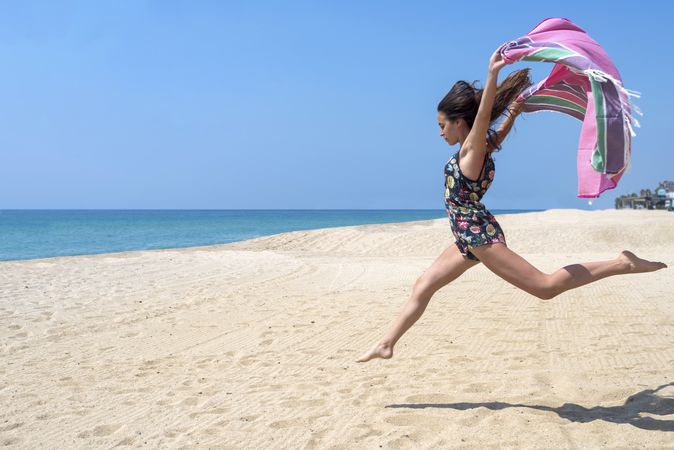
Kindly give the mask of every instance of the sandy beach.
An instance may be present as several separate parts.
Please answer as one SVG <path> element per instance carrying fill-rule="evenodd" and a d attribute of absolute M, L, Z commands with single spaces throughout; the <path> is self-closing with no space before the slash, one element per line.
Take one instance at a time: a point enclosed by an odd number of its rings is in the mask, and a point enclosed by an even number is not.
<path fill-rule="evenodd" d="M 436 293 L 422 318 L 400 339 L 392 359 L 358 363 L 354 360 L 379 339 L 405 303 L 417 278 L 453 240 L 447 218 L 409 223 L 342 227 L 286 233 L 230 244 L 196 248 L 0 262 L 0 332 L 2 336 L 0 376 L 0 443 L 11 448 L 155 448 L 300 449 L 535 448 L 546 449 L 623 448 L 674 448 L 674 212 L 631 210 L 551 210 L 537 213 L 497 215 L 510 247 L 548 274 L 567 264 L 615 258 L 623 248 L 670 266 L 659 272 L 611 277 L 543 301 L 509 285 L 480 264 Z"/>

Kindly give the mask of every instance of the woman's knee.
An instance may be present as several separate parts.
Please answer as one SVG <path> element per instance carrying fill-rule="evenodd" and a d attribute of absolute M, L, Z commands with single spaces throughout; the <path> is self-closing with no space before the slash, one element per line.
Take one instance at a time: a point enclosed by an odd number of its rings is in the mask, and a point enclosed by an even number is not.
<path fill-rule="evenodd" d="M 543 300 L 549 300 L 554 298 L 560 293 L 558 288 L 550 275 L 545 274 L 530 293 Z"/>
<path fill-rule="evenodd" d="M 413 291 L 418 294 L 432 294 L 436 292 L 439 288 L 437 285 L 437 281 L 431 276 L 427 272 L 418 277 L 414 284 Z"/>

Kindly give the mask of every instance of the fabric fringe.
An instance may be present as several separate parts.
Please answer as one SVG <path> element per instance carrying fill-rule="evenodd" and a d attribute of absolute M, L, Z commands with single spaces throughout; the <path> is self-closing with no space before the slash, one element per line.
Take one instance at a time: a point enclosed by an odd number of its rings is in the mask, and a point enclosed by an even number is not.
<path fill-rule="evenodd" d="M 610 81 L 624 96 L 627 101 L 628 108 L 623 104 L 623 121 L 629 131 L 631 137 L 637 136 L 631 123 L 634 123 L 634 127 L 640 128 L 640 122 L 633 116 L 632 111 L 642 116 L 643 114 L 639 107 L 631 101 L 631 97 L 640 98 L 642 93 L 625 88 L 620 80 L 618 80 L 609 74 L 603 71 L 595 69 L 587 69 L 582 72 L 597 82 L 603 82 Z M 622 170 L 612 176 L 611 179 L 628 174 L 632 170 L 631 157 L 629 147 L 626 147 L 625 164 Z M 624 102 L 622 96 L 620 98 L 621 104 Z"/>
<path fill-rule="evenodd" d="M 631 110 L 643 117 L 643 114 L 638 106 L 629 98 L 632 97 L 641 98 L 641 93 L 640 92 L 628 89 L 623 86 L 622 82 L 605 72 L 597 69 L 587 69 L 583 71 L 583 73 L 597 82 L 604 82 L 608 81 L 612 82 L 619 91 L 624 94 L 628 102 L 629 108 L 629 113 L 626 108 L 623 108 L 623 119 L 632 137 L 637 136 L 632 126 L 633 122 L 635 127 L 640 128 L 640 122 L 632 115 Z"/>

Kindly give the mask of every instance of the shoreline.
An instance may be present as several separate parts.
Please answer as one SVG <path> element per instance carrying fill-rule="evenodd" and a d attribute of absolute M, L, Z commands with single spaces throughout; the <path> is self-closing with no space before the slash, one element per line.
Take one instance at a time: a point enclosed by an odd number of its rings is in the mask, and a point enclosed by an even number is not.
<path fill-rule="evenodd" d="M 312 232 L 316 232 L 333 229 L 342 229 L 369 226 L 403 226 L 409 224 L 420 224 L 426 222 L 432 222 L 440 220 L 444 221 L 447 219 L 442 217 L 435 219 L 397 222 L 377 223 L 328 227 L 300 230 L 288 231 L 225 243 L 200 245 L 196 246 L 178 247 L 170 247 L 154 249 L 142 249 L 95 253 L 85 253 L 73 255 L 63 255 L 35 258 L 0 260 L 0 264 L 6 263 L 25 262 L 35 261 L 38 262 L 59 262 L 53 260 L 61 258 L 70 258 L 104 256 L 111 256 L 116 255 L 120 257 L 130 256 L 135 253 L 150 252 L 185 251 L 195 250 L 212 251 L 220 247 L 225 246 L 244 243 L 286 234 Z M 562 213 L 568 211 L 577 212 L 581 214 L 588 213 L 601 213 L 609 211 L 641 211 L 643 210 L 620 209 L 586 210 L 570 208 L 554 208 L 537 211 L 532 211 L 513 213 L 494 214 L 495 218 L 516 215 L 531 215 L 542 214 L 550 212 L 558 212 Z M 665 210 L 648 210 L 651 215 L 653 213 L 660 214 L 656 211 L 669 212 Z M 448 229 L 451 235 L 451 230 L 448 223 Z"/>

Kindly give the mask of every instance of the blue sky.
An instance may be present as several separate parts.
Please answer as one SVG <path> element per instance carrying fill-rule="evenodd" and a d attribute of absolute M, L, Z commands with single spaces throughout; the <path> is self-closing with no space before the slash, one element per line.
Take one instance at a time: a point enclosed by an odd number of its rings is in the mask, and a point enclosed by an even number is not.
<path fill-rule="evenodd" d="M 587 199 L 577 199 L 576 152 L 581 123 L 558 113 L 524 114 L 496 157 L 496 179 L 483 200 L 489 209 L 612 208 L 614 196 L 656 186 L 659 181 L 674 178 L 674 153 L 670 149 L 673 63 L 674 15 L 667 2 L 490 2 L 472 3 L 438 2 L 161 1 L 29 2 L 4 3 L 0 23 L 0 51 L 2 55 L 0 118 L 0 208 L 209 208 L 220 209 L 443 208 L 443 165 L 459 147 L 450 147 L 438 136 L 436 105 L 457 79 L 485 81 L 490 53 L 501 43 L 524 34 L 546 17 L 566 17 L 583 28 L 606 49 L 621 73 L 625 86 L 642 94 L 635 102 L 643 112 L 632 149 L 632 167 L 615 190 L 605 192 L 590 208 Z M 553 65 L 522 62 L 503 68 L 500 79 L 516 68 L 531 67 L 534 82 L 546 77 Z"/>

